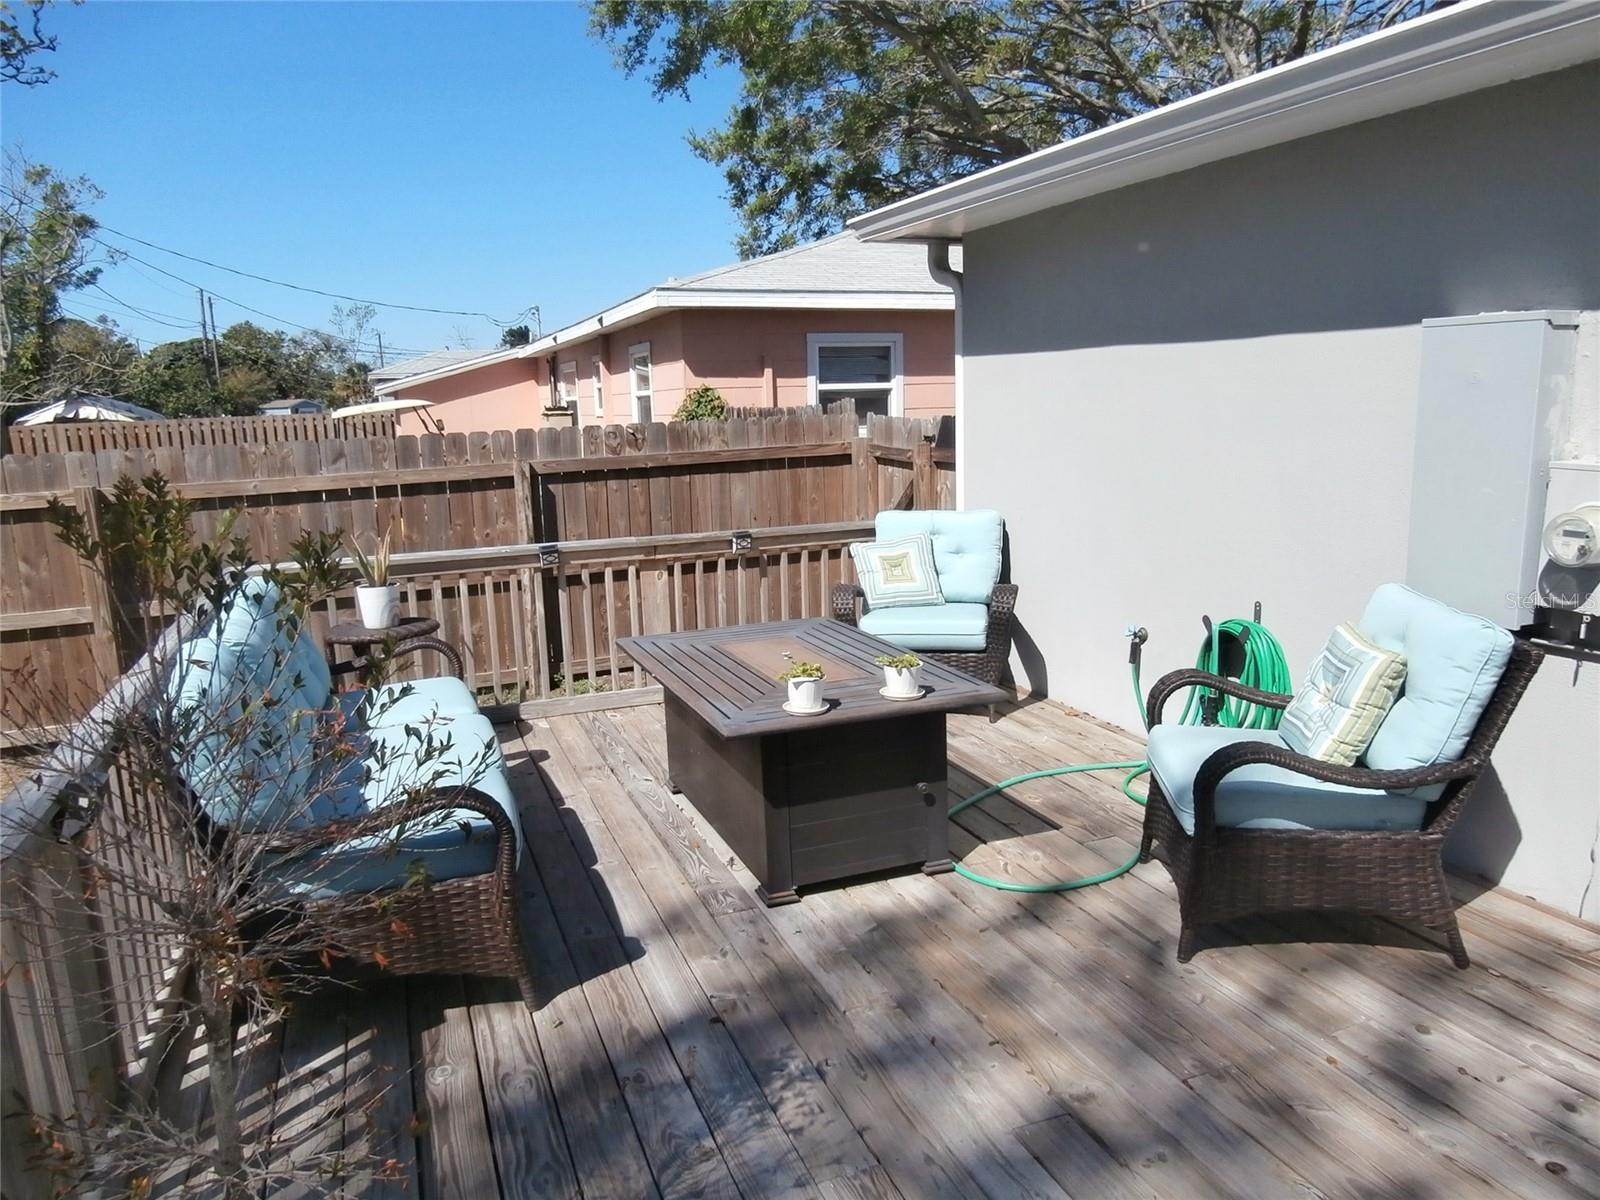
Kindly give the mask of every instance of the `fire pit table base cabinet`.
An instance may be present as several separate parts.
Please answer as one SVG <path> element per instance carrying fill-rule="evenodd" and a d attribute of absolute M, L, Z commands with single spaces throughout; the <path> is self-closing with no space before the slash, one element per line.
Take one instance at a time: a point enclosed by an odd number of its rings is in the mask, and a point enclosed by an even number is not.
<path fill-rule="evenodd" d="M 664 697 L 671 787 L 686 796 L 759 880 L 758 897 L 771 906 L 798 901 L 795 887 L 917 863 L 929 874 L 950 870 L 946 814 L 946 733 L 944 712 L 919 713 L 869 723 L 724 739 L 670 692 Z"/>
<path fill-rule="evenodd" d="M 894 649 L 860 630 L 829 620 L 810 620 L 621 639 L 618 643 L 663 685 L 670 783 L 712 825 L 760 882 L 759 897 L 771 906 L 795 901 L 797 887 L 912 864 L 931 874 L 951 869 L 947 838 L 946 711 L 1004 699 L 1000 690 L 942 664 L 924 665 L 925 696 L 916 701 L 888 701 L 879 694 L 883 675 L 872 659 Z M 825 711 L 813 717 L 783 712 L 784 686 L 777 682 L 787 662 L 815 662 L 825 670 Z"/>

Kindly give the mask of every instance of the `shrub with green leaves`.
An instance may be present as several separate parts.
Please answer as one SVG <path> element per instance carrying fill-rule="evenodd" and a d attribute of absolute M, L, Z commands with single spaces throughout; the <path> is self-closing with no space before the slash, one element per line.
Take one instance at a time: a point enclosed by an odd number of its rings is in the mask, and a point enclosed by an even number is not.
<path fill-rule="evenodd" d="M 727 420 L 730 408 L 718 390 L 707 385 L 699 385 L 687 393 L 672 419 L 678 422 Z"/>

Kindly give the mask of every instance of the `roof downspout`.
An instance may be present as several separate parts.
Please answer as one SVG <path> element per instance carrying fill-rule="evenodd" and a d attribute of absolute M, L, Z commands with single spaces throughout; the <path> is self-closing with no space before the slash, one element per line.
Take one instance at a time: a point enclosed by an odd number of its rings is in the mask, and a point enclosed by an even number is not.
<path fill-rule="evenodd" d="M 963 347 L 964 313 L 962 271 L 952 264 L 952 248 L 959 249 L 962 243 L 951 239 L 935 239 L 927 243 L 928 266 L 935 280 L 950 287 L 954 297 L 954 350 L 953 373 L 955 420 L 955 503 L 958 511 L 967 508 L 965 491 L 966 471 L 965 435 L 966 429 Z"/>

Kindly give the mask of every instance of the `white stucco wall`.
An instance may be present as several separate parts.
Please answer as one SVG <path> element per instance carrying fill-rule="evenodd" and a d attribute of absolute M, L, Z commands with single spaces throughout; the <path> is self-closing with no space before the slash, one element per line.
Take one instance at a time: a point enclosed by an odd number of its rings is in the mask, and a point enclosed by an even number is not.
<path fill-rule="evenodd" d="M 1199 615 L 1246 616 L 1258 598 L 1298 677 L 1335 623 L 1357 617 L 1376 584 L 1405 577 L 1422 319 L 1490 311 L 1556 308 L 1586 311 L 1573 405 L 1550 448 L 1567 454 L 1600 452 L 1600 390 L 1594 313 L 1600 304 L 1600 145 L 1586 125 L 1600 104 L 1600 69 L 1589 65 L 1279 147 L 968 234 L 965 242 L 963 455 L 965 505 L 1000 508 L 1009 523 L 1012 577 L 1020 586 L 1018 680 L 1116 723 L 1138 729 L 1120 632 L 1129 621 L 1151 629 L 1144 678 L 1192 662 L 1202 635 Z M 1550 659 L 1495 755 L 1505 794 L 1488 789 L 1450 845 L 1457 865 L 1567 910 L 1600 918 L 1593 868 L 1600 809 L 1600 665 Z"/>

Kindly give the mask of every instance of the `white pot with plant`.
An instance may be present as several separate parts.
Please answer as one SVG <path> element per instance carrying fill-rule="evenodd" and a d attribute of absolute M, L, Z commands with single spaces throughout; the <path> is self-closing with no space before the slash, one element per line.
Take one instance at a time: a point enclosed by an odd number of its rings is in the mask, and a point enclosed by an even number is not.
<path fill-rule="evenodd" d="M 889 698 L 900 699 L 918 699 L 922 692 L 918 673 L 923 661 L 914 654 L 906 653 L 897 655 L 879 655 L 873 661 L 883 669 L 885 682 L 882 694 Z"/>
<path fill-rule="evenodd" d="M 349 539 L 348 544 L 360 580 L 355 589 L 358 613 L 363 625 L 370 629 L 385 629 L 393 626 L 399 621 L 399 586 L 390 580 L 390 531 L 386 530 L 371 554 L 367 554 L 353 538 Z"/>
<path fill-rule="evenodd" d="M 802 661 L 793 663 L 778 679 L 787 684 L 787 702 L 785 707 L 792 712 L 809 713 L 822 711 L 826 706 L 820 693 L 825 674 L 821 665 Z"/>

